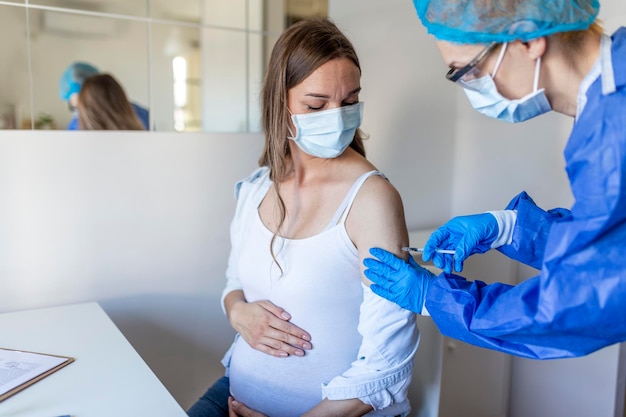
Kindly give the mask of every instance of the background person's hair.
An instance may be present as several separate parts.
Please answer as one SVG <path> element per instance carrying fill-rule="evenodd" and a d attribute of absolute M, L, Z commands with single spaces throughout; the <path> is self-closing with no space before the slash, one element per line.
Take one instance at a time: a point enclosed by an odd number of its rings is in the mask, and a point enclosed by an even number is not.
<path fill-rule="evenodd" d="M 110 75 L 105 73 L 95 75 L 88 78 L 83 82 L 78 99 L 78 120 L 79 128 L 83 130 L 141 130 L 145 129 L 130 103 L 121 85 Z"/>
<path fill-rule="evenodd" d="M 279 182 L 286 176 L 286 161 L 290 151 L 287 138 L 289 134 L 288 129 L 290 118 L 287 105 L 288 91 L 303 81 L 322 65 L 331 60 L 339 58 L 346 58 L 352 61 L 361 72 L 359 61 L 355 50 L 352 44 L 336 25 L 326 18 L 318 18 L 300 21 L 287 28 L 278 39 L 272 50 L 261 93 L 261 116 L 265 139 L 265 145 L 259 161 L 259 166 L 268 166 L 271 178 L 277 190 L 280 221 L 270 244 L 270 249 L 274 260 L 282 271 L 276 259 L 273 248 L 275 239 L 283 224 L 286 216 L 286 211 L 280 192 Z M 349 146 L 365 157 L 363 134 L 358 128 Z"/>

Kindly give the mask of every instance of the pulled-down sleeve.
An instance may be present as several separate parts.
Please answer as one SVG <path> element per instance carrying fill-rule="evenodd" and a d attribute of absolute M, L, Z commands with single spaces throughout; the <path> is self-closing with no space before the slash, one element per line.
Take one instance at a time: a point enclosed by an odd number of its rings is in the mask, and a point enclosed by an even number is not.
<path fill-rule="evenodd" d="M 323 397 L 332 400 L 339 400 L 356 398 L 378 410 L 398 404 L 398 414 L 403 404 L 407 404 L 407 389 L 411 380 L 414 356 L 418 346 L 419 336 L 414 313 L 376 295 L 366 286 L 362 284 L 364 297 L 361 307 L 358 330 L 362 337 L 362 343 L 358 352 L 358 356 L 349 369 L 322 386 Z"/>

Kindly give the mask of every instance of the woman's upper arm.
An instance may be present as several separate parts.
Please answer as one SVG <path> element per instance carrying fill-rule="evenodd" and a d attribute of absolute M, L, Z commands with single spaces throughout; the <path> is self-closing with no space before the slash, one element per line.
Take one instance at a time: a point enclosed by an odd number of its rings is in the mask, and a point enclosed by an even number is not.
<path fill-rule="evenodd" d="M 361 263 L 362 273 L 364 269 L 362 262 L 363 259 L 370 256 L 369 251 L 370 247 L 378 247 L 386 250 L 406 260 L 408 254 L 400 249 L 408 244 L 408 234 L 405 221 L 403 204 L 399 193 L 391 183 L 381 176 L 373 176 L 364 183 L 354 202 L 352 209 L 346 221 L 346 226 L 350 237 L 358 250 Z M 363 281 L 369 286 L 369 280 L 362 274 Z"/>
<path fill-rule="evenodd" d="M 371 282 L 364 277 L 363 258 L 371 256 L 368 251 L 372 247 L 379 247 L 389 251 L 404 259 L 409 255 L 400 249 L 408 244 L 408 236 L 401 197 L 397 191 L 385 178 L 376 176 L 368 179 L 363 185 L 356 198 L 346 221 L 346 227 L 350 237 L 357 248 L 361 262 L 361 274 L 364 284 L 363 302 L 361 306 L 359 318 L 359 331 L 363 338 L 356 360 L 348 370 L 334 378 L 323 389 L 324 395 L 333 400 L 349 398 L 357 398 L 365 404 L 371 405 L 376 409 L 383 408 L 395 403 L 402 404 L 406 403 L 407 381 L 411 379 L 413 359 L 417 347 L 418 335 L 415 319 L 415 314 L 375 294 L 368 288 Z"/>

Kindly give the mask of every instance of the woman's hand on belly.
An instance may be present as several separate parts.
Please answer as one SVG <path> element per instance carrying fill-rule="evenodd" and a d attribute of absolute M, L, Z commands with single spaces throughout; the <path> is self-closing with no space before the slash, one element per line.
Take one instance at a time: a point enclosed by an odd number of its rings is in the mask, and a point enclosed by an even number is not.
<path fill-rule="evenodd" d="M 241 300 L 231 304 L 228 316 L 231 325 L 252 348 L 272 356 L 280 357 L 297 356 L 304 356 L 304 351 L 312 348 L 310 334 L 294 324 L 290 323 L 291 315 L 281 308 L 266 300 L 251 302 Z"/>

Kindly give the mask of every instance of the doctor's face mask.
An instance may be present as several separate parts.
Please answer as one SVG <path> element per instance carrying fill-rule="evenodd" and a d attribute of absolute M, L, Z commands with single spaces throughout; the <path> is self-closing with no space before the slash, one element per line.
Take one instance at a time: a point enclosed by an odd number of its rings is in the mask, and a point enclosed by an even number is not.
<path fill-rule="evenodd" d="M 302 151 L 312 156 L 322 158 L 334 158 L 342 154 L 352 141 L 357 130 L 361 125 L 363 113 L 363 101 L 354 104 L 317 112 L 304 114 L 292 114 L 291 119 L 296 129 L 295 135 L 287 138 L 294 141 Z"/>
<path fill-rule="evenodd" d="M 513 123 L 520 122 L 530 119 L 550 111 L 551 107 L 545 95 L 545 89 L 538 89 L 538 84 L 541 58 L 537 58 L 533 86 L 533 92 L 520 99 L 512 100 L 503 97 L 498 91 L 495 83 L 494 78 L 502 60 L 506 49 L 506 42 L 502 47 L 493 72 L 482 77 L 463 82 L 468 86 L 464 90 L 470 102 L 475 110 L 489 117 Z"/>

